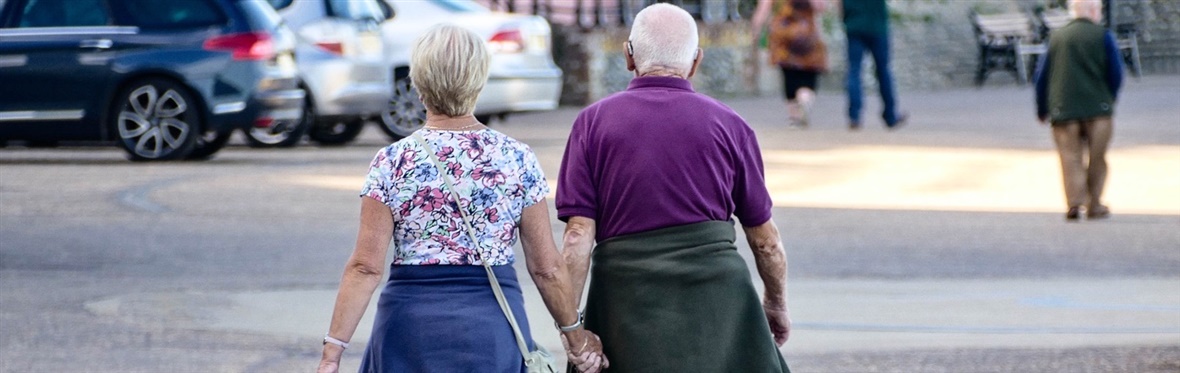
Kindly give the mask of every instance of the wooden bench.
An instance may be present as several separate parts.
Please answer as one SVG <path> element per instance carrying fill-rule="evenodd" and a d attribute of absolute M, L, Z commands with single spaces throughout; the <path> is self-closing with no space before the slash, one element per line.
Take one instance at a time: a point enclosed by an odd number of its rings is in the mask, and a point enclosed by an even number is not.
<path fill-rule="evenodd" d="M 975 82 L 978 86 L 982 86 L 991 71 L 999 69 L 1012 71 L 1022 84 L 1028 82 L 1030 55 L 1043 54 L 1045 49 L 1034 29 L 1033 21 L 1026 13 L 1010 13 L 986 15 L 972 12 L 970 17 L 976 36 L 979 49 L 979 59 Z"/>

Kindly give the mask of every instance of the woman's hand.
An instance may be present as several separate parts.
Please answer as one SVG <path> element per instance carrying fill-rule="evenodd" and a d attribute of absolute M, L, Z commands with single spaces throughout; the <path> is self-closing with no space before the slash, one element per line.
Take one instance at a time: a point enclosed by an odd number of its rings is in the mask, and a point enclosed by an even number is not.
<path fill-rule="evenodd" d="M 325 344 L 320 363 L 317 369 L 317 373 L 337 373 L 339 369 L 339 364 L 344 350 L 342 347 L 332 344 Z"/>
<path fill-rule="evenodd" d="M 338 373 L 339 367 L 339 362 L 332 362 L 321 360 L 321 361 L 317 369 L 317 373 Z"/>
<path fill-rule="evenodd" d="M 609 368 L 609 361 L 604 354 L 600 338 L 591 332 L 581 329 L 571 333 L 564 333 L 561 337 L 566 353 L 568 359 L 574 365 L 578 372 L 584 372 L 595 373 L 607 368 Z M 570 338 L 574 339 L 572 346 Z M 583 341 L 578 344 L 578 340 Z"/>

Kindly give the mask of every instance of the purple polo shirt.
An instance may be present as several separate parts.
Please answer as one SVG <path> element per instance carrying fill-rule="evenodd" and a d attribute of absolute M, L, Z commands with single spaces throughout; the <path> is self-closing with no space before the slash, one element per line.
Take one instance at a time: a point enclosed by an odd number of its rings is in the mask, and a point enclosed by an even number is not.
<path fill-rule="evenodd" d="M 556 200 L 558 216 L 563 222 L 576 215 L 596 220 L 598 241 L 621 235 L 704 221 L 728 221 L 735 215 L 743 226 L 760 226 L 770 219 L 772 203 L 765 185 L 762 159 L 754 132 L 740 116 L 727 106 L 705 95 L 696 93 L 688 80 L 671 77 L 640 77 L 632 80 L 627 90 L 610 96 L 582 110 L 574 123 L 560 169 Z"/>

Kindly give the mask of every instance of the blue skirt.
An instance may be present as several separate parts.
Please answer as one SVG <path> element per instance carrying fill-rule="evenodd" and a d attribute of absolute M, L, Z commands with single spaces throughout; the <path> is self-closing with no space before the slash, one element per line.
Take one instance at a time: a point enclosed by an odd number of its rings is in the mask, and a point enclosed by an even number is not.
<path fill-rule="evenodd" d="M 471 265 L 393 265 L 389 279 L 381 294 L 371 336 L 360 369 L 361 373 L 394 372 L 525 372 L 525 367 L 511 327 L 498 304 L 483 267 Z M 494 271 L 531 350 L 535 348 L 530 333 L 521 291 L 513 266 L 493 266 Z"/>

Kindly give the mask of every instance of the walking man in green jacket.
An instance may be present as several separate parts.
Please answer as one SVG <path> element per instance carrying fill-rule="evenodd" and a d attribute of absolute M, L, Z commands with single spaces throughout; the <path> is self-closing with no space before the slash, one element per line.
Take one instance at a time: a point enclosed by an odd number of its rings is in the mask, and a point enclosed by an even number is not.
<path fill-rule="evenodd" d="M 1069 9 L 1075 19 L 1065 26 L 1052 32 L 1048 52 L 1040 62 L 1035 80 L 1038 119 L 1043 123 L 1051 123 L 1053 137 L 1061 160 L 1065 193 L 1067 201 L 1066 221 L 1076 221 L 1084 207 L 1087 219 L 1106 218 L 1111 211 L 1100 202 L 1108 168 L 1104 157 L 1112 136 L 1112 118 L 1114 106 L 1123 77 L 1123 69 L 1120 52 L 1113 34 L 1099 25 L 1102 16 L 1100 0 L 1070 0 Z M 1084 156 L 1088 152 L 1088 161 Z"/>

